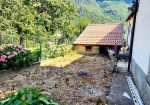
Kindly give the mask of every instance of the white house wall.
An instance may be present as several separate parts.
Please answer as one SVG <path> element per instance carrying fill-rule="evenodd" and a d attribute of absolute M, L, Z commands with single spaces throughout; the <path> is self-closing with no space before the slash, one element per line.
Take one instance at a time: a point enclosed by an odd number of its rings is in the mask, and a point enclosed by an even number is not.
<path fill-rule="evenodd" d="M 136 22 L 135 33 L 133 49 L 132 63 L 131 67 L 132 66 L 131 70 L 133 75 L 134 80 L 138 89 L 139 90 L 144 103 L 144 105 L 150 105 L 150 0 L 141 0 L 139 7 L 139 10 L 137 14 L 137 18 Z"/>
<path fill-rule="evenodd" d="M 133 58 L 136 62 L 141 68 L 146 75 L 148 74 L 148 69 L 150 53 L 150 0 L 141 0 L 139 10 L 137 15 L 137 19 L 136 23 L 135 32 L 134 44 L 133 49 Z"/>

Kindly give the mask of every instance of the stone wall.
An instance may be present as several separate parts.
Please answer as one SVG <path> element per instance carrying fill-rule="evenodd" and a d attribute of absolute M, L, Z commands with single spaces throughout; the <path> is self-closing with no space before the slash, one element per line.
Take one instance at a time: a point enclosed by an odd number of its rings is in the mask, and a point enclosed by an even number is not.
<path fill-rule="evenodd" d="M 142 99 L 145 105 L 150 105 L 150 86 L 148 82 L 148 78 L 146 78 L 150 76 L 150 75 L 145 75 L 145 74 L 138 64 L 136 63 L 134 59 L 132 59 L 132 71 L 131 69 L 135 83 L 140 93 Z"/>
<path fill-rule="evenodd" d="M 78 53 L 87 54 L 99 54 L 99 46 L 97 46 L 91 45 L 92 48 L 91 51 L 86 51 L 86 46 L 84 45 L 74 45 L 75 49 Z M 89 44 L 88 46 L 90 46 Z"/>
<path fill-rule="evenodd" d="M 92 46 L 92 53 L 97 54 L 99 54 L 99 46 Z"/>
<path fill-rule="evenodd" d="M 85 53 L 86 50 L 84 45 L 74 45 L 75 49 L 76 52 L 77 50 L 77 53 Z"/>

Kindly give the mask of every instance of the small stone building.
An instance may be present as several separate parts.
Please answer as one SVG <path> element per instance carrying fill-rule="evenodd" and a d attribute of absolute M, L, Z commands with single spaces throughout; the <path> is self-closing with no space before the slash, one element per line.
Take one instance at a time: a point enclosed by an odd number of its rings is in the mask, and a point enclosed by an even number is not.
<path fill-rule="evenodd" d="M 115 49 L 115 46 L 118 45 L 120 46 L 122 42 L 123 26 L 120 24 L 90 24 L 81 34 L 75 41 L 73 44 L 75 49 L 78 53 L 85 53 L 83 54 L 88 53 L 97 54 L 101 53 L 106 54 L 107 52 L 107 48 L 114 49 Z"/>

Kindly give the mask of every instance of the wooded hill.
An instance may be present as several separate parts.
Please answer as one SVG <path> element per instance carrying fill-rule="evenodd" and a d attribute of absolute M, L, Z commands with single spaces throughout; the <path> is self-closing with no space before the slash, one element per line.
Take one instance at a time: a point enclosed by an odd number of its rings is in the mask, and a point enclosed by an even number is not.
<path fill-rule="evenodd" d="M 78 8 L 79 18 L 83 16 L 88 18 L 91 22 L 92 23 L 118 23 L 122 22 L 121 23 L 125 22 L 125 20 L 128 14 L 129 14 L 128 7 L 130 7 L 132 5 L 132 1 L 134 0 L 70 0 L 76 5 L 77 5 Z"/>

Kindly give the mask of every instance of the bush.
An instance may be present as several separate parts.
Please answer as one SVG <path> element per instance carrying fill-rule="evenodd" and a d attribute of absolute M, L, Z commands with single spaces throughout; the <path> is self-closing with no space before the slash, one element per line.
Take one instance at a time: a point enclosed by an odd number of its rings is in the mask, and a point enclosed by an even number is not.
<path fill-rule="evenodd" d="M 46 59 L 53 58 L 57 57 L 64 56 L 69 53 L 70 53 L 71 49 L 72 46 L 68 45 L 57 45 L 59 46 L 54 46 L 50 48 L 46 48 L 42 50 L 42 59 Z"/>
<path fill-rule="evenodd" d="M 21 67 L 25 66 L 30 65 L 34 62 L 39 61 L 39 59 L 40 55 L 39 57 L 40 52 L 41 51 L 37 50 L 33 52 L 30 52 L 32 51 L 26 49 L 21 46 L 13 45 L 9 44 L 7 45 L 2 45 L 0 49 L 0 70 L 12 68 L 17 67 Z"/>
<path fill-rule="evenodd" d="M 0 101 L 0 105 L 57 105 L 59 104 L 55 102 L 51 99 L 49 99 L 41 94 L 37 89 L 31 88 L 27 88 L 23 89 L 17 92 L 10 95 L 4 99 L 1 99 Z"/>

